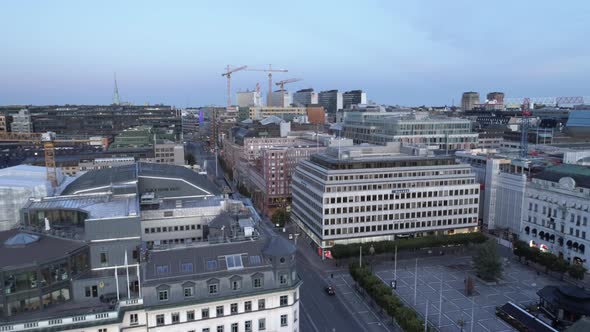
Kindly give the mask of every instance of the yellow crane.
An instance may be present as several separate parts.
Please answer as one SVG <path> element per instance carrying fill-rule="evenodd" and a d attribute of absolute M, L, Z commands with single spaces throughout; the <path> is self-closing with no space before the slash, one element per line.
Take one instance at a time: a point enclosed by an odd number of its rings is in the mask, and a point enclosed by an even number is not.
<path fill-rule="evenodd" d="M 95 140 L 87 139 L 61 137 L 57 137 L 56 133 L 52 132 L 40 133 L 30 133 L 8 132 L 0 132 L 0 142 L 26 142 L 34 144 L 43 145 L 44 151 L 46 171 L 47 173 L 47 179 L 53 187 L 57 187 L 57 172 L 55 158 L 55 143 L 86 143 L 95 142 Z M 105 138 L 103 138 L 103 146 L 109 145 Z"/>
<path fill-rule="evenodd" d="M 300 78 L 291 78 L 293 79 L 288 79 L 277 82 L 275 85 L 280 86 L 281 96 L 281 107 L 285 107 L 284 102 L 284 85 L 287 84 L 304 80 Z"/>

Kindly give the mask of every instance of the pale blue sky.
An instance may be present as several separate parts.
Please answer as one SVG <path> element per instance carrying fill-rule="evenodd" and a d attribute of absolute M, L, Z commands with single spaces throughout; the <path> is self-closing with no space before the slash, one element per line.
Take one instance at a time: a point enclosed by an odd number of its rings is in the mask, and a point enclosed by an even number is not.
<path fill-rule="evenodd" d="M 288 69 L 289 73 L 275 75 L 276 79 L 297 77 L 305 80 L 288 86 L 293 89 L 313 87 L 318 91 L 328 89 L 365 89 L 370 99 L 380 103 L 412 105 L 459 103 L 462 91 L 504 91 L 509 96 L 565 96 L 588 95 L 588 79 L 590 75 L 590 47 L 587 41 L 590 30 L 590 2 L 586 1 L 504 0 L 486 1 L 422 0 L 406 1 L 348 0 L 250 1 L 32 1 L 0 1 L 0 104 L 110 103 L 112 99 L 113 72 L 117 72 L 121 99 L 137 103 L 164 103 L 178 106 L 216 104 L 223 105 L 225 101 L 225 79 L 219 75 L 227 64 L 260 67 L 270 63 Z M 265 73 L 243 72 L 234 74 L 233 89 L 253 88 L 258 81 L 264 89 L 267 85 Z"/>

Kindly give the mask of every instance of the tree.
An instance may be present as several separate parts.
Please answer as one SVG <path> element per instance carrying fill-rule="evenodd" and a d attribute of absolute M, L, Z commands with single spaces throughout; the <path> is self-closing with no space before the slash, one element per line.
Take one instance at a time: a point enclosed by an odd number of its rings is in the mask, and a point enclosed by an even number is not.
<path fill-rule="evenodd" d="M 288 212 L 283 208 L 281 208 L 276 210 L 273 214 L 271 218 L 272 222 L 276 225 L 277 223 L 280 227 L 284 227 L 285 224 L 288 220 L 290 216 Z"/>
<path fill-rule="evenodd" d="M 186 155 L 185 153 L 185 160 L 188 165 L 192 166 L 196 164 L 196 160 L 195 156 L 191 153 L 187 153 Z"/>
<path fill-rule="evenodd" d="M 582 265 L 578 264 L 573 264 L 568 267 L 568 273 L 571 277 L 576 279 L 581 280 L 583 279 L 585 274 L 587 270 Z"/>
<path fill-rule="evenodd" d="M 473 257 L 473 261 L 476 272 L 479 277 L 487 281 L 494 281 L 500 278 L 502 274 L 502 266 L 500 257 L 497 251 L 496 244 L 493 240 L 489 240 L 478 247 L 478 251 L 475 257 Z"/>

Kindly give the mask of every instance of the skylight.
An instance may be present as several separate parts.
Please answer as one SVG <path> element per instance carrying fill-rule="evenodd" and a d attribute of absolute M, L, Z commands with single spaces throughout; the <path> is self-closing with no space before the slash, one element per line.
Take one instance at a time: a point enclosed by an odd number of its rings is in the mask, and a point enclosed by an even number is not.
<path fill-rule="evenodd" d="M 230 256 L 226 256 L 227 269 L 229 270 L 236 269 L 241 269 L 243 268 L 242 259 L 241 255 L 232 255 Z"/>

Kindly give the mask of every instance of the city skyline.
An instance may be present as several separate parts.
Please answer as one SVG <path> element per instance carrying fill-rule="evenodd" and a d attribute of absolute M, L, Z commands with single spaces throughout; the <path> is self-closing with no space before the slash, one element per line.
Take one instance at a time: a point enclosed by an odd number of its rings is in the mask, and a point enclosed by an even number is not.
<path fill-rule="evenodd" d="M 0 57 L 0 104 L 107 104 L 112 102 L 113 73 L 117 73 L 121 100 L 137 104 L 160 103 L 182 106 L 225 105 L 225 79 L 220 76 L 226 65 L 260 67 L 272 65 L 290 72 L 275 75 L 275 80 L 298 77 L 305 79 L 289 86 L 291 90 L 313 87 L 317 91 L 363 89 L 376 103 L 410 105 L 459 105 L 462 91 L 504 91 L 507 97 L 577 95 L 586 95 L 583 83 L 590 70 L 589 47 L 581 42 L 588 29 L 583 20 L 590 10 L 590 5 L 577 1 L 576 10 L 548 1 L 536 1 L 534 5 L 504 1 L 478 5 L 463 1 L 446 2 L 420 1 L 408 3 L 383 1 L 323 3 L 300 1 L 297 5 L 265 2 L 243 4 L 229 1 L 203 5 L 181 0 L 170 7 L 153 2 L 102 2 L 98 5 L 80 4 L 73 1 L 39 2 L 32 1 L 0 4 L 0 29 L 11 32 L 1 36 L 5 52 Z M 237 90 L 253 89 L 258 82 L 265 91 L 267 79 L 264 73 L 242 72 L 233 76 L 233 99 Z"/>

